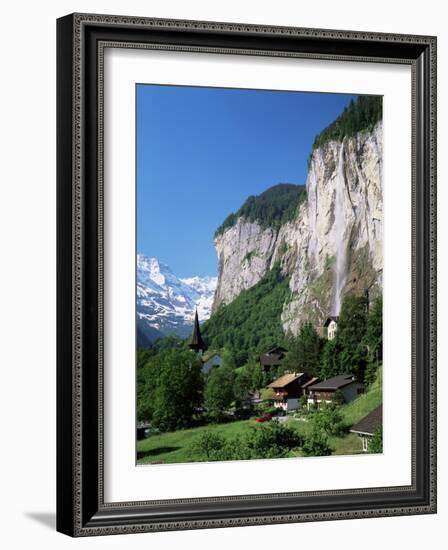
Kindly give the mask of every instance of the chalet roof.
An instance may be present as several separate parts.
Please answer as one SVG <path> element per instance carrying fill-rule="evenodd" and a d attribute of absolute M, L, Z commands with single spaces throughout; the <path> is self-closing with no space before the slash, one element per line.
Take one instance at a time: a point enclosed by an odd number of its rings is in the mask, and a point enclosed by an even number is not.
<path fill-rule="evenodd" d="M 264 354 L 260 355 L 260 361 L 261 365 L 267 366 L 278 365 L 280 364 L 283 358 L 283 356 L 279 354 L 273 353 L 269 355 Z"/>
<path fill-rule="evenodd" d="M 280 346 L 276 346 L 269 350 L 265 353 L 260 355 L 259 359 L 262 366 L 274 366 L 279 365 L 284 356 L 287 351 L 284 347 Z"/>
<path fill-rule="evenodd" d="M 319 378 L 318 377 L 314 377 L 312 378 L 303 384 L 302 383 L 301 388 L 305 389 L 312 385 L 313 384 L 317 383 L 319 380 Z"/>
<path fill-rule="evenodd" d="M 280 346 L 274 346 L 274 347 L 266 352 L 265 351 L 265 355 L 267 355 L 275 353 L 277 354 L 286 353 L 287 351 L 284 347 Z"/>
<path fill-rule="evenodd" d="M 344 387 L 356 381 L 356 377 L 352 374 L 342 374 L 344 375 L 339 375 L 315 384 L 309 386 L 309 390 L 314 391 L 335 391 Z"/>
<path fill-rule="evenodd" d="M 197 309 L 196 310 L 192 336 L 188 345 L 192 350 L 197 351 L 205 349 L 205 345 L 203 340 L 201 336 L 199 323 Z"/>
<path fill-rule="evenodd" d="M 333 321 L 337 323 L 339 320 L 339 316 L 328 316 L 323 326 L 326 327 L 328 327 L 331 322 Z"/>
<path fill-rule="evenodd" d="M 382 426 L 382 404 L 375 409 L 362 419 L 350 429 L 350 432 L 368 435 L 373 435 L 378 428 Z"/>
<path fill-rule="evenodd" d="M 282 388 L 287 386 L 294 381 L 297 380 L 303 376 L 303 373 L 292 373 L 288 374 L 285 374 L 280 377 L 272 382 L 266 387 L 275 388 Z"/>

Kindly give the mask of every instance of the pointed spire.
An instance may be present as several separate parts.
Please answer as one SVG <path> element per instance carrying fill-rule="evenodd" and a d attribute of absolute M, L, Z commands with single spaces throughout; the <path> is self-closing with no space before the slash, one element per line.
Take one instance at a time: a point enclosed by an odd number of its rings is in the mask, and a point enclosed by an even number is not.
<path fill-rule="evenodd" d="M 196 352 L 203 351 L 205 350 L 205 345 L 203 341 L 201 335 L 197 309 L 196 307 L 195 317 L 192 335 L 189 344 L 190 349 Z"/>

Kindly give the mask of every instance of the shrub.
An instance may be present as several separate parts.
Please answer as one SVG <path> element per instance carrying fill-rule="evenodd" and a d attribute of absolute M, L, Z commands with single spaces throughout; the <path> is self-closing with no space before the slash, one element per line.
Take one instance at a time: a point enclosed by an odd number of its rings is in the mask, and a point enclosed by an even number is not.
<path fill-rule="evenodd" d="M 291 450 L 300 447 L 302 440 L 300 436 L 291 428 L 287 426 L 273 422 L 255 427 L 247 434 L 230 438 L 226 438 L 210 431 L 206 431 L 197 438 L 192 446 L 192 451 L 199 456 L 201 460 L 216 461 L 235 460 L 245 460 L 261 458 L 279 458 L 288 456 Z"/>
<path fill-rule="evenodd" d="M 210 430 L 206 430 L 199 435 L 192 444 L 192 448 L 193 452 L 201 457 L 201 459 L 214 460 L 216 453 L 222 449 L 226 443 L 226 439 L 220 434 L 214 432 Z"/>
<path fill-rule="evenodd" d="M 383 451 L 382 433 L 382 429 L 380 426 L 375 432 L 373 436 L 368 443 L 368 452 L 371 453 L 382 453 Z"/>
<path fill-rule="evenodd" d="M 214 452 L 213 456 L 213 460 L 225 461 L 232 460 L 247 460 L 257 457 L 253 457 L 251 450 L 248 446 L 246 437 L 241 436 L 236 436 L 236 437 L 227 439 L 225 445 L 220 449 Z"/>
<path fill-rule="evenodd" d="M 248 446 L 252 451 L 253 457 L 264 458 L 271 458 L 283 456 L 287 456 L 292 449 L 299 447 L 302 443 L 302 439 L 296 431 L 290 427 L 276 422 L 270 423 L 253 429 L 252 433 L 248 439 Z"/>
<path fill-rule="evenodd" d="M 329 444 L 328 438 L 323 431 L 315 427 L 305 436 L 305 438 L 302 447 L 302 451 L 305 456 L 326 456 L 331 455 L 332 450 Z"/>
<path fill-rule="evenodd" d="M 338 435 L 341 433 L 343 426 L 343 418 L 337 407 L 333 402 L 328 404 L 322 404 L 321 408 L 313 417 L 313 426 L 327 435 Z"/>

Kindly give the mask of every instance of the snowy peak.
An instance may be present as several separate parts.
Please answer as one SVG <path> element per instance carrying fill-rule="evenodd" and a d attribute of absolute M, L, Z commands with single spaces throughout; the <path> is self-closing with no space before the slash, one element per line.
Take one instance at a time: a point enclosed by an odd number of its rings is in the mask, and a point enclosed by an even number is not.
<path fill-rule="evenodd" d="M 147 286 L 158 290 L 181 286 L 181 281 L 172 272 L 169 266 L 160 262 L 155 258 L 149 258 L 139 254 L 137 257 L 137 282 Z"/>
<path fill-rule="evenodd" d="M 139 334 L 143 332 L 145 336 L 144 340 L 152 340 L 165 334 L 177 334 L 185 337 L 189 332 L 193 322 L 195 311 L 197 307 L 200 320 L 204 321 L 210 317 L 217 281 L 217 277 L 200 277 L 178 278 L 166 264 L 161 263 L 158 259 L 149 257 L 139 254 L 137 258 L 137 313 Z"/>
<path fill-rule="evenodd" d="M 198 315 L 201 320 L 207 320 L 210 316 L 216 288 L 217 284 L 217 277 L 209 277 L 211 276 L 202 277 L 194 276 L 196 277 L 183 278 L 180 280 L 198 294 L 194 304 L 198 310 Z"/>

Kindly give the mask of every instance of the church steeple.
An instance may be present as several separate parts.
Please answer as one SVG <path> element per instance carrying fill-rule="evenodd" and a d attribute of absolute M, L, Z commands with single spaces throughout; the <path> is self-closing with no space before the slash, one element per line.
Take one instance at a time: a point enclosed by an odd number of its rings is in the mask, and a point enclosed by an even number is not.
<path fill-rule="evenodd" d="M 189 344 L 189 348 L 197 353 L 205 351 L 205 345 L 200 332 L 200 328 L 197 309 L 196 308 L 193 330 L 191 338 Z"/>

